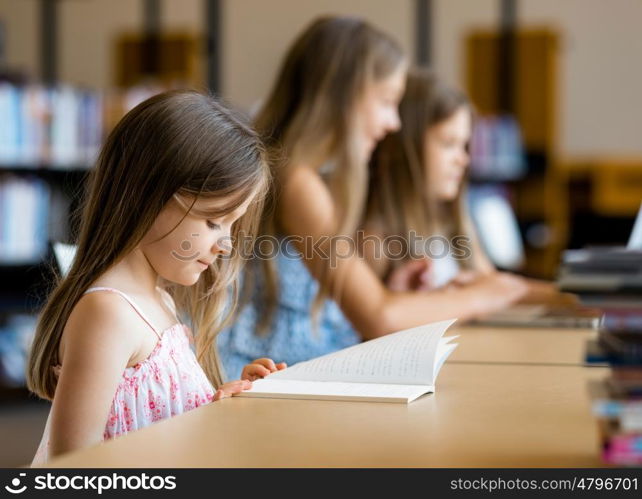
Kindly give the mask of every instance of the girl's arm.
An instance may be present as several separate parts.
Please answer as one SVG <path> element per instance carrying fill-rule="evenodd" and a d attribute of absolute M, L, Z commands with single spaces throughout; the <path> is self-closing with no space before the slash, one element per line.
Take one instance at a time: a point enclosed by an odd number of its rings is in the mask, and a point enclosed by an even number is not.
<path fill-rule="evenodd" d="M 329 285 L 340 285 L 339 305 L 346 316 L 365 339 L 369 339 L 428 322 L 457 317 L 466 319 L 501 308 L 520 298 L 525 289 L 516 280 L 504 275 L 492 281 L 482 280 L 475 286 L 471 285 L 461 292 L 460 298 L 470 301 L 469 310 L 463 310 L 460 301 L 451 296 L 448 290 L 440 290 L 429 292 L 396 292 L 388 290 L 368 264 L 353 251 L 345 241 L 338 241 L 325 252 L 332 258 L 334 248 L 334 262 L 328 269 Z M 315 242 L 334 233 L 337 226 L 333 199 L 325 184 L 313 170 L 300 166 L 292 171 L 284 186 L 279 208 L 279 218 L 286 234 L 301 237 L 311 237 Z M 304 256 L 304 262 L 314 276 L 320 279 L 325 257 L 316 251 Z M 299 250 L 303 252 L 304 248 L 299 245 Z"/>
<path fill-rule="evenodd" d="M 368 265 L 389 290 L 396 291 L 427 291 L 432 289 L 430 281 L 431 260 L 426 257 L 419 259 L 407 261 L 391 271 L 390 261 L 384 252 L 384 233 L 367 227 L 363 230 L 364 242 L 361 246 L 362 256 Z"/>
<path fill-rule="evenodd" d="M 527 287 L 527 293 L 520 303 L 543 304 L 554 306 L 578 306 L 580 303 L 578 297 L 573 294 L 561 292 L 557 286 L 556 283 L 552 282 L 529 278 L 522 278 Z"/>
<path fill-rule="evenodd" d="M 526 287 L 526 294 L 518 301 L 521 303 L 530 303 L 556 305 L 561 306 L 578 305 L 579 301 L 575 295 L 560 292 L 556 284 L 552 282 L 529 278 L 519 277 Z M 467 229 L 471 235 L 474 261 L 473 266 L 479 272 L 487 275 L 497 271 L 488 257 L 480 243 L 478 237 L 471 220 L 467 218 Z"/>
<path fill-rule="evenodd" d="M 390 270 L 390 263 L 383 253 L 383 240 L 384 238 L 383 231 L 379 231 L 372 227 L 367 227 L 363 229 L 363 237 L 364 241 L 361 245 L 361 249 L 363 258 L 368 265 L 375 273 L 379 279 L 383 280 Z"/>
<path fill-rule="evenodd" d="M 93 293 L 82 297 L 71 314 L 64 331 L 64 349 L 62 367 L 53 402 L 49 453 L 53 456 L 92 445 L 101 442 L 113 398 L 124 370 L 137 349 L 139 336 L 132 334 L 133 327 L 140 319 L 119 296 L 108 293 Z"/>
<path fill-rule="evenodd" d="M 472 268 L 474 272 L 485 275 L 487 275 L 497 271 L 494 265 L 488 257 L 484 249 L 481 244 L 477 231 L 470 217 L 466 215 L 463 223 L 464 229 L 470 240 L 473 262 Z"/>

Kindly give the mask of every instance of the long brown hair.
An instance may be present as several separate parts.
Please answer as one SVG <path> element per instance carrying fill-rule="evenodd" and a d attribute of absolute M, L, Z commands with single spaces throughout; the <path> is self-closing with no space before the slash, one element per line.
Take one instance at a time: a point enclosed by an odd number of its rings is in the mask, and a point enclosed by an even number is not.
<path fill-rule="evenodd" d="M 379 143 L 371 159 L 371 173 L 365 226 L 383 227 L 384 236 L 401 236 L 399 242 L 406 241 L 411 231 L 421 236 L 443 235 L 447 236 L 464 235 L 470 236 L 469 225 L 464 204 L 465 181 L 461 186 L 457 197 L 450 201 L 439 200 L 426 189 L 429 166 L 425 154 L 426 130 L 449 118 L 462 107 L 472 110 L 468 99 L 464 93 L 440 80 L 433 71 L 421 67 L 409 70 L 405 92 L 398 108 L 402 125 L 399 131 L 390 134 Z M 393 261 L 393 267 L 403 262 Z"/>
<path fill-rule="evenodd" d="M 92 283 L 138 245 L 168 201 L 176 194 L 191 198 L 231 196 L 231 204 L 212 216 L 233 211 L 256 191 L 256 197 L 246 213 L 234 226 L 232 237 L 236 242 L 240 233 L 252 235 L 256 230 L 269 177 L 262 143 L 247 121 L 209 96 L 190 91 L 174 91 L 157 95 L 141 103 L 124 116 L 107 138 L 92 174 L 83 208 L 74 262 L 66 277 L 58 282 L 41 313 L 28 363 L 27 382 L 29 389 L 41 397 L 53 399 L 57 381 L 51 367 L 58 363 L 58 348 L 66 322 L 79 299 Z M 213 386 L 220 386 L 223 378 L 214 341 L 217 333 L 226 323 L 236 301 L 236 282 L 241 263 L 240 251 L 233 251 L 230 257 L 217 259 L 208 271 L 203 272 L 195 285 L 189 287 L 171 286 L 168 290 L 175 298 L 179 312 L 190 320 L 195 332 L 197 358 Z"/>
<path fill-rule="evenodd" d="M 402 49 L 393 39 L 361 19 L 350 17 L 323 17 L 313 21 L 296 40 L 286 55 L 273 88 L 255 121 L 255 125 L 267 146 L 269 162 L 275 179 L 275 200 L 280 196 L 279 188 L 286 178 L 289 166 L 305 163 L 318 169 L 332 161 L 333 167 L 324 179 L 332 195 L 340 225 L 335 228 L 336 234 L 350 234 L 355 231 L 362 215 L 367 191 L 367 162 L 354 151 L 352 134 L 355 104 L 369 82 L 381 80 L 390 75 L 405 61 Z M 265 279 L 265 306 L 260 329 L 265 330 L 276 306 L 278 283 L 273 261 L 265 260 L 262 268 Z M 280 232 L 277 209 L 267 210 L 261 224 L 261 234 L 276 235 Z M 319 290 L 312 309 L 315 314 L 330 291 L 338 297 L 340 283 L 330 289 L 329 279 L 321 278 Z M 327 265 L 318 270 L 322 276 L 327 275 Z"/>

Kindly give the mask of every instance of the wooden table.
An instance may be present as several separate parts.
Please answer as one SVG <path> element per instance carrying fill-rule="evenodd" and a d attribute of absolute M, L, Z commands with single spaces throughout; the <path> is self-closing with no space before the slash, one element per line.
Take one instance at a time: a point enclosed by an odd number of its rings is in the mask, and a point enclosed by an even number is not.
<path fill-rule="evenodd" d="M 409 405 L 376 403 L 280 400 L 232 398 L 208 405 L 110 442 L 61 457 L 50 462 L 51 467 L 512 467 L 585 467 L 601 465 L 598 455 L 597 425 L 590 411 L 587 384 L 588 380 L 606 376 L 607 369 L 598 367 L 448 363 L 443 368 L 437 383 L 437 393 L 425 396 Z"/>
<path fill-rule="evenodd" d="M 461 335 L 455 342 L 459 344 L 449 358 L 447 362 L 468 363 L 499 363 L 522 364 L 563 365 L 585 365 L 584 352 L 587 340 L 596 337 L 597 331 L 589 329 L 547 329 L 469 326 L 452 327 L 447 331 L 446 336 Z"/>

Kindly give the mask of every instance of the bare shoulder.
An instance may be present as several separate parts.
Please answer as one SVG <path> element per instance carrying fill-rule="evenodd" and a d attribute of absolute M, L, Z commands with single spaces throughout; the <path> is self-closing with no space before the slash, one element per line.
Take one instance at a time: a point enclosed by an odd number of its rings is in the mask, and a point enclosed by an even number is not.
<path fill-rule="evenodd" d="M 300 166 L 292 169 L 283 185 L 282 197 L 279 201 L 279 217 L 284 228 L 288 233 L 300 235 L 333 233 L 336 226 L 334 201 L 328 187 L 320 176 L 311 168 Z"/>
<path fill-rule="evenodd" d="M 114 357 L 114 361 L 122 361 L 126 363 L 139 347 L 142 335 L 136 334 L 138 324 L 137 315 L 130 305 L 119 295 L 109 292 L 95 292 L 82 296 L 72 311 L 65 326 L 61 342 L 60 361 L 64 362 L 63 358 L 72 352 L 83 352 L 90 357 L 105 354 Z"/>
<path fill-rule="evenodd" d="M 134 319 L 136 313 L 123 297 L 115 293 L 106 291 L 86 294 L 76 303 L 66 323 L 61 340 L 59 360 L 62 366 L 59 375 L 52 407 L 50 443 L 50 450 L 53 455 L 84 447 L 99 442 L 102 438 L 109 409 L 124 371 L 142 336 L 138 323 L 143 321 Z"/>

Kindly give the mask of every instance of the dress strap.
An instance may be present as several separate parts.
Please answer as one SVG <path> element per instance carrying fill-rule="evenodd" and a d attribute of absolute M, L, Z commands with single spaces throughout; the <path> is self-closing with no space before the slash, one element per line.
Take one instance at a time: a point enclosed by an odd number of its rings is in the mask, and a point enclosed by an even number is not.
<path fill-rule="evenodd" d="M 174 302 L 170 294 L 166 290 L 159 286 L 155 289 L 159 292 L 162 301 L 165 306 L 172 315 L 176 322 L 176 323 L 180 323 Z"/>
<path fill-rule="evenodd" d="M 121 291 L 117 289 L 108 287 L 93 287 L 86 290 L 84 294 L 101 291 L 106 291 L 115 293 L 119 295 L 126 300 L 143 320 L 153 331 L 159 339 L 161 339 L 161 335 L 158 331 L 148 319 L 142 311 L 128 295 Z"/>

